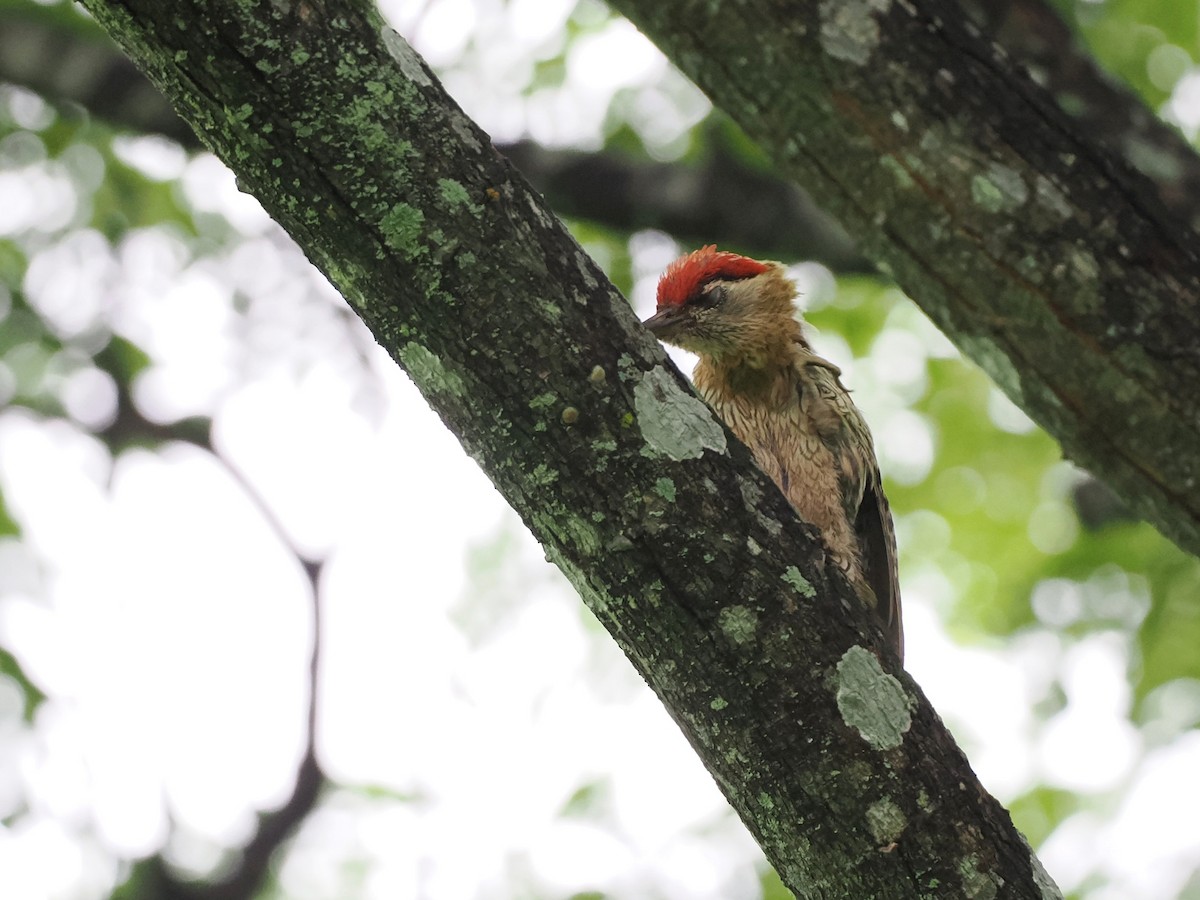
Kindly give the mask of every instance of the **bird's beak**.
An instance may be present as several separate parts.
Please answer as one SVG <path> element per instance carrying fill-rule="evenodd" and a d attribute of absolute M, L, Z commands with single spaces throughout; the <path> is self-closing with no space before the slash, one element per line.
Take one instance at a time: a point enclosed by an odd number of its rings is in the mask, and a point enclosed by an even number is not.
<path fill-rule="evenodd" d="M 652 316 L 645 320 L 642 324 L 653 334 L 661 340 L 668 340 L 680 330 L 684 319 L 682 307 L 669 306 L 661 308 Z"/>

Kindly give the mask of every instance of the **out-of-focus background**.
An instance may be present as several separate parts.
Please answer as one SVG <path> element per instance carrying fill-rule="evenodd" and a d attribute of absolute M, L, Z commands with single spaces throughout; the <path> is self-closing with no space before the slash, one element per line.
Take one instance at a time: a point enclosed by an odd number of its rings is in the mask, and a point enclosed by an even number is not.
<path fill-rule="evenodd" d="M 787 896 L 666 714 L 486 480 L 332 290 L 224 167 L 165 119 L 92 23 L 67 3 L 0 1 L 0 895 L 6 898 L 199 897 L 752 900 Z M 433 66 L 462 106 L 541 183 L 583 244 L 645 315 L 661 268 L 705 239 L 792 263 L 819 349 L 839 364 L 873 427 L 899 534 L 910 669 L 1067 894 L 1090 900 L 1200 899 L 1200 566 L 1144 524 L 1135 523 L 939 334 L 909 300 L 859 259 L 851 242 L 778 183 L 754 148 L 631 26 L 596 0 L 382 0 L 383 13 Z M 1095 57 L 1191 139 L 1200 123 L 1200 8 L 1195 0 L 1056 3 Z M 282 844 L 271 837 L 270 823 L 298 824 Z"/>

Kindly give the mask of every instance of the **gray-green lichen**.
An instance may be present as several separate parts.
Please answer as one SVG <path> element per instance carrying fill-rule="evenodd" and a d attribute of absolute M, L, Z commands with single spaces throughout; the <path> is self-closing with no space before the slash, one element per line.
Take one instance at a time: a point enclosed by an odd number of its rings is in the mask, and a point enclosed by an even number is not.
<path fill-rule="evenodd" d="M 720 711 L 724 709 L 728 706 L 728 702 L 723 698 L 718 696 L 710 702 L 710 708 L 715 711 Z"/>
<path fill-rule="evenodd" d="M 726 637 L 735 645 L 742 645 L 753 641 L 756 635 L 758 622 L 758 617 L 756 612 L 746 607 L 738 605 L 722 608 L 719 618 L 719 626 Z"/>
<path fill-rule="evenodd" d="M 760 512 L 764 498 L 763 493 L 758 484 L 752 480 L 744 479 L 739 484 L 745 508 L 753 514 L 761 525 L 773 536 L 777 536 L 782 530 L 782 526 L 779 521 Z"/>
<path fill-rule="evenodd" d="M 406 78 L 422 87 L 429 87 L 432 82 L 421 59 L 405 40 L 393 29 L 385 26 L 381 30 L 381 37 L 383 44 Z"/>
<path fill-rule="evenodd" d="M 823 0 L 819 7 L 821 24 L 820 37 L 821 45 L 827 53 L 835 58 L 861 66 L 866 64 L 880 40 L 880 28 L 874 12 L 887 12 L 891 5 L 891 0 Z"/>
<path fill-rule="evenodd" d="M 869 806 L 866 812 L 866 820 L 872 836 L 879 846 L 883 846 L 896 842 L 906 827 L 908 822 L 902 810 L 890 798 L 884 797 Z"/>
<path fill-rule="evenodd" d="M 676 487 L 674 482 L 671 478 L 664 477 L 656 479 L 655 490 L 658 495 L 669 502 L 674 502 L 676 495 Z"/>
<path fill-rule="evenodd" d="M 583 252 L 577 249 L 574 255 L 577 269 L 588 290 L 595 290 L 599 285 L 599 283 L 592 274 L 592 262 Z"/>
<path fill-rule="evenodd" d="M 781 578 L 784 582 L 788 584 L 804 597 L 810 599 L 816 596 L 815 587 L 802 575 L 797 567 L 793 566 L 789 566 Z"/>
<path fill-rule="evenodd" d="M 446 368 L 440 358 L 435 355 L 422 345 L 415 342 L 407 342 L 396 351 L 404 368 L 422 390 L 459 395 L 465 394 L 465 386 L 460 376 L 455 372 Z"/>
<path fill-rule="evenodd" d="M 560 473 L 543 463 L 539 463 L 530 475 L 530 482 L 539 486 L 548 486 L 557 481 Z"/>
<path fill-rule="evenodd" d="M 1184 178 L 1184 164 L 1175 152 L 1135 134 L 1129 134 L 1123 140 L 1125 156 L 1139 171 L 1157 181 L 1168 183 L 1177 183 Z"/>
<path fill-rule="evenodd" d="M 600 535 L 590 521 L 560 507 L 540 510 L 532 513 L 533 524 L 539 533 L 551 535 L 564 544 L 572 546 L 583 556 L 595 556 L 601 549 Z"/>
<path fill-rule="evenodd" d="M 1076 246 L 1067 254 L 1067 260 L 1078 278 L 1088 281 L 1095 281 L 1100 271 L 1099 265 L 1094 255 L 1084 247 Z"/>
<path fill-rule="evenodd" d="M 963 896 L 972 900 L 994 900 L 999 894 L 999 888 L 1005 883 L 999 876 L 992 872 L 981 870 L 979 861 L 973 854 L 960 861 L 959 866 L 959 873 L 962 879 Z"/>
<path fill-rule="evenodd" d="M 406 203 L 398 202 L 380 220 L 380 229 L 387 245 L 400 252 L 410 259 L 419 255 L 423 248 L 422 243 L 424 215 L 420 210 Z"/>
<path fill-rule="evenodd" d="M 1027 201 L 1029 194 L 1028 187 L 1019 172 L 999 163 L 992 163 L 985 174 L 976 175 L 971 182 L 972 199 L 987 211 L 993 213 L 1016 210 Z"/>
<path fill-rule="evenodd" d="M 892 749 L 899 746 L 911 725 L 911 708 L 913 702 L 897 679 L 883 671 L 875 655 L 861 646 L 853 646 L 847 650 L 838 663 L 836 677 L 836 700 L 844 722 L 857 730 L 864 740 L 877 750 Z"/>
<path fill-rule="evenodd" d="M 554 544 L 544 542 L 543 547 L 548 560 L 562 571 L 569 582 L 577 591 L 587 607 L 603 622 L 610 621 L 610 609 L 620 605 L 618 600 L 595 585 L 584 570 L 575 564 Z"/>
<path fill-rule="evenodd" d="M 468 210 L 477 217 L 482 214 L 482 207 L 472 201 L 466 188 L 457 180 L 442 177 L 438 179 L 439 192 L 444 203 L 451 208 L 461 207 Z"/>
<path fill-rule="evenodd" d="M 558 397 L 554 392 L 546 392 L 535 397 L 529 401 L 528 405 L 531 410 L 544 410 L 553 406 L 557 403 Z"/>
<path fill-rule="evenodd" d="M 904 189 L 908 189 L 913 187 L 915 183 L 910 173 L 906 170 L 901 162 L 894 156 L 890 154 L 886 154 L 880 158 L 880 165 L 891 174 L 896 182 L 897 187 Z"/>
<path fill-rule="evenodd" d="M 475 131 L 473 122 L 469 119 L 456 108 L 445 111 L 450 128 L 463 144 L 475 152 L 482 151 L 482 145 Z"/>
<path fill-rule="evenodd" d="M 665 367 L 658 366 L 645 373 L 634 387 L 634 402 L 638 424 L 650 452 L 676 461 L 698 458 L 708 449 L 724 454 L 727 445 L 724 431 L 707 406 L 699 399 L 683 391 Z"/>
<path fill-rule="evenodd" d="M 1035 194 L 1040 205 L 1046 208 L 1059 220 L 1065 220 L 1072 217 L 1072 209 L 1062 191 L 1049 179 L 1042 175 L 1038 175 L 1035 180 Z"/>

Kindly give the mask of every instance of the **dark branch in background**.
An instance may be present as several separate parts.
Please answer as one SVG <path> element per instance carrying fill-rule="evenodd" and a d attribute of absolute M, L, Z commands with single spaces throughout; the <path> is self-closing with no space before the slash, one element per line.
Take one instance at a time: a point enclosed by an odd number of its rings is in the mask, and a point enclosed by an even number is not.
<path fill-rule="evenodd" d="M 1041 0 L 1007 0 L 1001 4 L 985 0 L 959 0 L 982 24 L 987 34 L 1028 69 L 1034 80 L 1045 87 L 1079 128 L 1111 148 L 1156 185 L 1161 200 L 1173 214 L 1200 230 L 1200 159 L 1189 142 L 1174 128 L 1153 114 L 1132 90 L 1100 68 L 1057 11 Z"/>
<path fill-rule="evenodd" d="M 821 262 L 837 273 L 874 272 L 845 231 L 793 183 L 744 164 L 713 135 L 709 157 L 700 163 L 657 163 L 603 151 L 591 153 L 550 150 L 528 141 L 498 147 L 518 166 L 558 213 L 624 231 L 653 227 L 692 243 L 717 242 L 763 257 Z M 993 4 L 959 0 L 990 35 L 1049 89 L 1067 113 L 1154 181 L 1164 201 L 1179 217 L 1200 225 L 1200 162 L 1180 133 L 1149 113 L 1133 92 L 1104 73 L 1089 56 L 1058 12 L 1041 0 L 1016 0 Z M 194 133 L 159 92 L 97 26 L 67 8 L 31 6 L 27 12 L 0 12 L 0 80 L 24 86 L 57 103 L 76 104 L 98 119 L 137 132 L 161 134 L 194 151 L 201 147 Z"/>
<path fill-rule="evenodd" d="M 251 900 L 261 893 L 277 851 L 313 810 L 327 781 L 316 756 L 316 725 L 318 710 L 318 680 L 321 657 L 321 624 L 320 581 L 323 563 L 305 558 L 293 545 L 276 514 L 239 470 L 216 449 L 211 440 L 211 419 L 197 417 L 164 424 L 146 419 L 130 393 L 134 376 L 128 365 L 129 349 L 116 337 L 95 359 L 96 364 L 111 375 L 117 389 L 117 412 L 111 423 L 97 431 L 96 436 L 105 444 L 114 458 L 129 446 L 157 447 L 173 441 L 188 443 L 218 459 L 265 518 L 283 547 L 290 549 L 307 578 L 310 594 L 313 635 L 308 672 L 308 701 L 304 748 L 291 794 L 280 808 L 259 815 L 256 830 L 226 871 L 220 873 L 210 881 L 191 881 L 180 878 L 161 854 L 139 862 L 115 897 L 129 896 L 129 900 Z"/>
<path fill-rule="evenodd" d="M 497 147 L 521 169 L 559 215 L 592 221 L 627 232 L 650 227 L 667 232 L 689 243 L 713 242 L 746 249 L 761 257 L 817 261 L 840 273 L 875 272 L 874 267 L 863 259 L 840 226 L 817 208 L 802 190 L 766 171 L 748 166 L 724 147 L 720 136 L 711 136 L 707 158 L 701 163 L 660 163 L 630 158 L 614 152 L 586 153 L 546 149 L 531 141 Z"/>
<path fill-rule="evenodd" d="M 590 153 L 550 150 L 528 141 L 497 147 L 515 162 L 561 215 L 592 221 L 623 232 L 652 227 L 691 241 L 716 241 L 767 257 L 813 260 L 841 272 L 874 272 L 839 226 L 815 207 L 801 190 L 766 171 L 755 170 L 721 147 L 717 136 L 715 148 L 703 164 L 657 163 L 610 152 Z M 191 150 L 200 150 L 198 138 L 145 76 L 91 22 L 69 20 L 55 7 L 46 12 L 4 16 L 0 33 L 0 79 L 29 88 L 57 104 L 75 104 L 100 120 L 137 132 L 165 135 Z"/>
<path fill-rule="evenodd" d="M 159 91 L 116 49 L 111 40 L 90 20 L 83 17 L 70 6 L 40 6 L 31 2 L 25 10 L 8 6 L 0 12 L 0 81 L 21 85 L 57 103 L 76 105 L 98 119 L 135 132 L 161 134 L 195 150 L 199 145 L 191 128 L 177 116 Z"/>

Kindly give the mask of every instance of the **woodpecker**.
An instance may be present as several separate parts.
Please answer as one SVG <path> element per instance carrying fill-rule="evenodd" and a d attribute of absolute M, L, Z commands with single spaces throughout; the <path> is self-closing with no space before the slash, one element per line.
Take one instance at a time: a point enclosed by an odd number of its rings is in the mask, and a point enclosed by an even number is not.
<path fill-rule="evenodd" d="M 903 660 L 903 639 L 894 529 L 868 427 L 840 380 L 840 368 L 813 352 L 794 307 L 796 288 L 779 263 L 756 261 L 709 245 L 669 264 L 657 286 L 657 312 L 643 323 L 657 337 L 700 356 L 692 377 L 700 394 L 751 451 L 758 465 L 771 477 L 802 519 L 818 527 L 833 561 L 845 574 L 863 602 L 874 608 L 897 655 Z"/>

